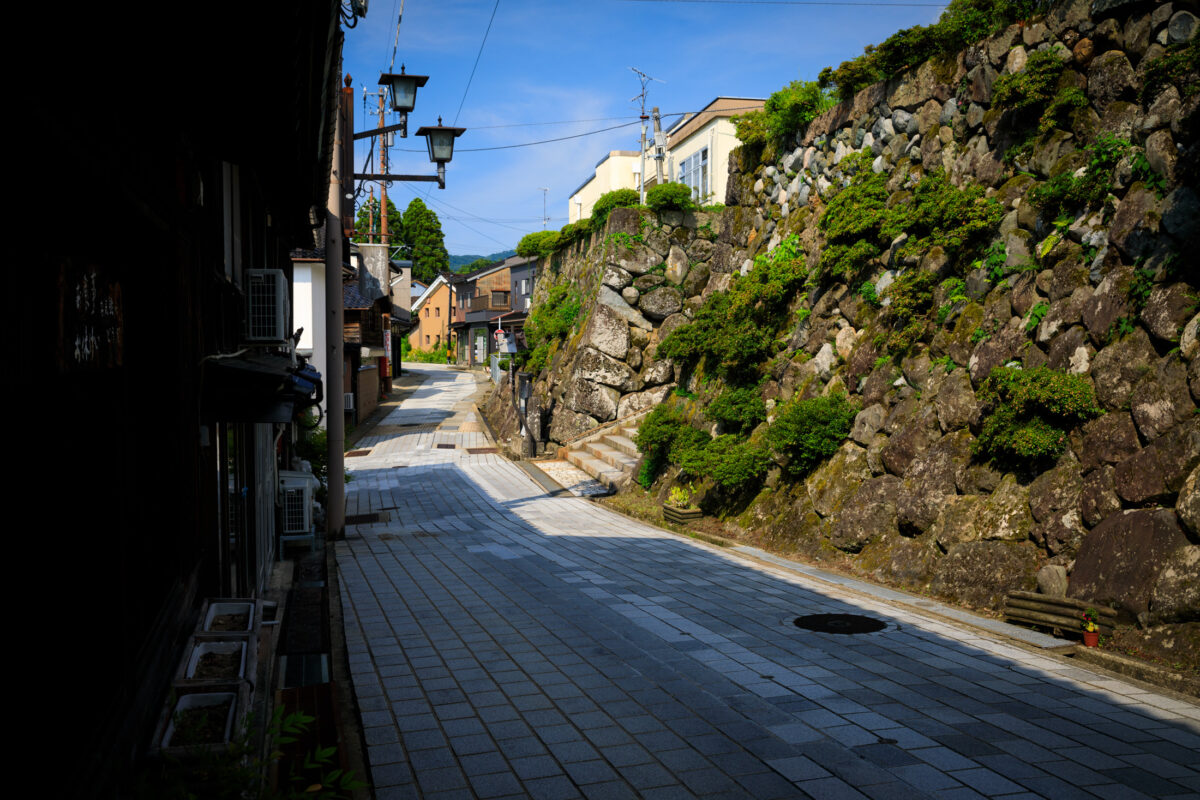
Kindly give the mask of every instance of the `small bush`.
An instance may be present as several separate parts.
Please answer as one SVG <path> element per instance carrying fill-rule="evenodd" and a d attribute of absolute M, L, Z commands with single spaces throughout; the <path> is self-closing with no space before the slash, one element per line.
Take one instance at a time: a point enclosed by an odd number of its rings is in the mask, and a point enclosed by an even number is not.
<path fill-rule="evenodd" d="M 553 253 L 560 243 L 560 233 L 555 231 L 538 231 L 525 235 L 518 243 L 516 249 L 517 255 L 525 258 L 534 257 L 546 257 Z"/>
<path fill-rule="evenodd" d="M 683 183 L 667 182 L 650 187 L 646 193 L 646 206 L 657 212 L 672 210 L 688 211 L 696 207 L 692 199 L 692 189 Z"/>
<path fill-rule="evenodd" d="M 752 430 L 766 418 L 766 408 L 761 396 L 759 387 L 758 385 L 726 389 L 703 410 L 708 419 L 720 422 L 729 432 L 742 432 Z"/>
<path fill-rule="evenodd" d="M 794 477 L 802 477 L 836 452 L 851 430 L 856 410 L 842 393 L 795 401 L 786 404 L 768 430 L 767 440 L 773 450 L 789 459 L 786 471 Z"/>
<path fill-rule="evenodd" d="M 606 222 L 609 214 L 614 208 L 627 207 L 634 207 L 639 205 L 640 197 L 638 191 L 631 189 L 619 189 L 602 194 L 597 200 L 593 206 L 591 218 L 593 231 L 602 229 Z"/>
<path fill-rule="evenodd" d="M 1065 449 L 1068 430 L 1075 425 L 1103 413 L 1096 403 L 1092 387 L 1083 377 L 1042 367 L 1026 370 L 1009 367 L 999 367 L 992 370 L 982 387 L 979 396 L 988 411 L 979 437 L 974 444 L 974 451 L 1002 467 L 1015 468 L 1034 468 L 1059 456 Z"/>
<path fill-rule="evenodd" d="M 692 449 L 702 446 L 710 440 L 709 435 L 692 427 L 679 409 L 670 405 L 660 405 L 642 420 L 637 433 L 635 443 L 644 457 L 637 479 L 642 488 L 649 489 L 663 468 L 669 463 L 678 463 Z"/>
<path fill-rule="evenodd" d="M 742 143 L 754 146 L 773 143 L 780 147 L 786 146 L 796 135 L 805 131 L 813 119 L 833 105 L 832 93 L 825 90 L 815 82 L 794 81 L 770 95 L 761 111 L 752 111 L 733 117 L 737 136 Z"/>
<path fill-rule="evenodd" d="M 1033 187 L 1027 194 L 1029 201 L 1042 211 L 1045 217 L 1053 219 L 1069 216 L 1073 219 L 1080 209 L 1097 205 L 1106 199 L 1112 185 L 1114 171 L 1129 150 L 1131 142 L 1110 134 L 1103 134 L 1085 149 L 1084 153 L 1088 160 L 1084 174 L 1078 178 L 1071 172 L 1063 172 L 1047 181 Z"/>
<path fill-rule="evenodd" d="M 709 477 L 728 492 L 739 492 L 761 481 L 771 463 L 770 455 L 765 447 L 731 434 L 726 434 L 683 451 L 679 463 L 682 471 L 695 477 Z"/>

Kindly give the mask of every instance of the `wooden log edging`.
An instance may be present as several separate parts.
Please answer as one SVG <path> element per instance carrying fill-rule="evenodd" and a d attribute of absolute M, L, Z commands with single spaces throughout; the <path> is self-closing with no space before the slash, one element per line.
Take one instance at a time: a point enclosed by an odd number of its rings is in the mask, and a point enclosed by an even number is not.
<path fill-rule="evenodd" d="M 1006 595 L 1004 613 L 1007 620 L 1026 624 L 1059 629 L 1065 632 L 1081 632 L 1082 613 L 1089 608 L 1094 608 L 1097 613 L 1099 631 L 1108 636 L 1113 632 L 1117 614 L 1115 610 L 1073 598 L 1048 596 L 1032 592 L 1016 591 Z"/>

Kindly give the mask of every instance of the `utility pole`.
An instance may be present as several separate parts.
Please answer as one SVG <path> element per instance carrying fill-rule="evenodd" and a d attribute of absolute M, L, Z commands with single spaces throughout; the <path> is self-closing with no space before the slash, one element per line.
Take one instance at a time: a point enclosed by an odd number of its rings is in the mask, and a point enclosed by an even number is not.
<path fill-rule="evenodd" d="M 343 392 L 344 372 L 342 268 L 343 250 L 342 207 L 344 191 L 343 170 L 353 171 L 353 165 L 343 162 L 343 138 L 352 134 L 352 112 L 353 92 L 348 75 L 345 89 L 339 90 L 335 127 L 335 138 L 326 215 L 325 272 L 325 293 L 328 318 L 326 328 L 327 367 L 326 400 L 326 419 L 328 450 L 326 528 L 326 538 L 330 540 L 343 538 L 345 530 L 344 451 L 344 397 Z"/>
<path fill-rule="evenodd" d="M 545 230 L 548 222 L 547 209 L 547 194 L 549 190 L 549 187 L 540 187 L 540 190 L 543 191 L 543 230 Z"/>
<path fill-rule="evenodd" d="M 654 133 L 656 172 L 656 183 L 660 185 L 664 182 L 663 173 L 663 168 L 665 140 L 661 128 L 661 117 L 659 107 L 656 106 L 652 108 Z"/>
<path fill-rule="evenodd" d="M 368 243 L 375 244 L 375 208 L 374 187 L 371 187 L 369 195 L 368 208 L 369 217 L 368 238 Z"/>
<path fill-rule="evenodd" d="M 381 243 L 387 246 L 389 242 L 387 203 L 387 184 L 384 180 L 381 184 L 381 203 L 380 207 L 381 225 Z M 388 174 L 387 163 L 388 138 L 386 134 L 379 137 L 380 151 L 380 164 L 381 174 Z M 378 99 L 378 128 L 384 127 L 384 98 L 385 92 L 380 92 Z"/>
<path fill-rule="evenodd" d="M 647 82 L 652 81 L 665 82 L 650 76 L 635 67 L 630 67 L 640 80 L 642 90 L 640 94 L 633 97 L 630 101 L 640 101 L 640 113 L 641 125 L 639 189 L 639 202 L 645 204 L 645 160 L 647 127 L 646 123 L 649 117 L 646 113 L 645 105 L 647 92 Z"/>

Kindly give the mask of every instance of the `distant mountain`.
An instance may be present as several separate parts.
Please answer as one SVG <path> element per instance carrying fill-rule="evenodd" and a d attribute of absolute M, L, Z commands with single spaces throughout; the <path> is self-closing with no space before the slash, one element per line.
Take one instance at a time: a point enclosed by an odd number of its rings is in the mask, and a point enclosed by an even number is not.
<path fill-rule="evenodd" d="M 451 271 L 458 272 L 460 268 L 480 259 L 486 259 L 489 263 L 499 261 L 515 254 L 516 250 L 508 250 L 484 256 L 476 255 L 449 255 L 449 263 Z"/>

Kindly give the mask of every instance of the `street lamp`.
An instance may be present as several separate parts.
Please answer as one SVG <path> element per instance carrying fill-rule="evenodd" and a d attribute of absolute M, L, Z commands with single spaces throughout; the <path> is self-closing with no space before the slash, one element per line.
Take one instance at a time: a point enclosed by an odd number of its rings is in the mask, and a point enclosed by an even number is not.
<path fill-rule="evenodd" d="M 439 115 L 437 126 L 424 126 L 418 129 L 416 135 L 426 137 L 429 157 L 431 162 L 437 164 L 439 185 L 444 189 L 445 169 L 445 164 L 452 159 L 455 139 L 464 133 L 466 129 L 442 125 L 442 119 Z"/>
<path fill-rule="evenodd" d="M 426 126 L 418 129 L 417 135 L 426 137 L 430 161 L 437 164 L 437 175 L 399 175 L 387 173 L 354 173 L 354 180 L 420 182 L 437 182 L 441 189 L 445 189 L 445 164 L 452 159 L 455 138 L 463 134 L 467 129 L 441 125 L 443 119 L 439 117 L 437 126 Z M 399 131 L 402 138 L 407 136 L 407 112 L 414 108 L 417 88 L 425 84 L 429 76 L 406 75 L 403 64 L 400 74 L 385 73 L 380 76 L 380 85 L 392 88 L 392 108 L 401 114 L 402 119 L 400 123 L 355 133 L 353 139 L 358 140 Z"/>
<path fill-rule="evenodd" d="M 383 73 L 379 79 L 379 84 L 390 89 L 392 110 L 400 114 L 401 122 L 400 134 L 402 139 L 407 137 L 407 112 L 414 110 L 417 89 L 425 85 L 429 76 L 419 75 L 409 75 L 405 73 L 405 67 L 402 63 L 401 74 Z"/>

